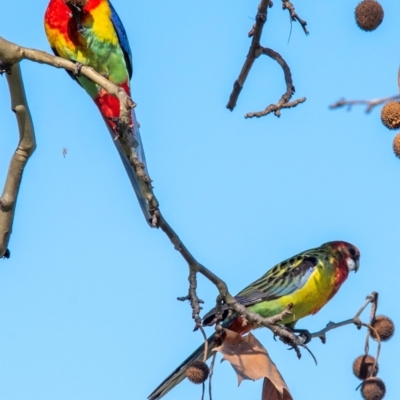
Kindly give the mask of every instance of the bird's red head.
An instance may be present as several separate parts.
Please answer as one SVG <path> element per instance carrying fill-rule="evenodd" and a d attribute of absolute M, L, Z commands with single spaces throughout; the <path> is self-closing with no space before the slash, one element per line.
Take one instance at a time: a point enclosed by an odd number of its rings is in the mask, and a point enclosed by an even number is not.
<path fill-rule="evenodd" d="M 356 273 L 359 267 L 360 253 L 357 247 L 347 242 L 343 241 L 333 241 L 325 244 L 327 246 L 328 246 L 338 255 L 344 260 L 348 270 L 348 272 L 355 271 Z"/>

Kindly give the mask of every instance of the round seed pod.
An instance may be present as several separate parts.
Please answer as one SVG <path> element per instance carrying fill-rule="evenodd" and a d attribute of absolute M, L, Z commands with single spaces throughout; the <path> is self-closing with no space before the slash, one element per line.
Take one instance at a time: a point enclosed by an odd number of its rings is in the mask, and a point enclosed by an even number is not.
<path fill-rule="evenodd" d="M 379 367 L 377 363 L 374 370 L 373 371 L 373 367 L 375 362 L 375 358 L 369 355 L 362 355 L 358 357 L 354 360 L 353 367 L 353 372 L 356 377 L 362 380 L 366 379 L 371 376 L 376 376 L 378 372 Z"/>
<path fill-rule="evenodd" d="M 385 104 L 381 111 L 381 118 L 382 122 L 387 128 L 392 129 L 396 129 L 400 128 L 400 103 L 396 101 L 392 101 Z"/>
<path fill-rule="evenodd" d="M 356 22 L 360 29 L 367 31 L 372 31 L 376 29 L 381 23 L 383 19 L 384 13 L 382 6 L 377 1 L 373 0 L 362 0 L 357 6 L 355 10 L 355 16 Z"/>
<path fill-rule="evenodd" d="M 379 335 L 381 341 L 387 341 L 393 336 L 395 329 L 395 327 L 393 321 L 389 318 L 385 316 L 381 315 L 375 317 L 371 324 L 372 327 L 376 330 Z M 375 340 L 377 340 L 376 337 L 374 330 L 370 330 L 371 337 Z"/>
<path fill-rule="evenodd" d="M 209 368 L 205 362 L 198 360 L 194 360 L 188 367 L 186 371 L 186 377 L 192 382 L 196 384 L 199 384 L 205 382 L 205 381 L 208 377 L 209 373 Z"/>
<path fill-rule="evenodd" d="M 393 150 L 396 156 L 396 157 L 400 158 L 400 133 L 398 133 L 395 137 L 393 141 Z"/>
<path fill-rule="evenodd" d="M 380 379 L 376 377 L 372 377 L 363 381 L 361 388 L 361 392 L 362 396 L 365 400 L 381 400 L 385 396 L 386 390 L 384 382 Z"/>

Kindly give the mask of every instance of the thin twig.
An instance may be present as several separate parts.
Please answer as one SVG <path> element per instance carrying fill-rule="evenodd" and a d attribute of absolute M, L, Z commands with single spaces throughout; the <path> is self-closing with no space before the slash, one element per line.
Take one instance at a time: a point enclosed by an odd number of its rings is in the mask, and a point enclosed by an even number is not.
<path fill-rule="evenodd" d="M 201 325 L 198 329 L 200 330 L 203 336 L 204 342 L 204 349 L 203 362 L 206 362 L 207 358 L 209 345 L 208 342 L 207 336 L 203 327 Z"/>
<path fill-rule="evenodd" d="M 373 325 L 362 323 L 362 325 L 368 328 L 369 328 L 366 339 L 365 354 L 367 355 L 369 351 L 369 342 L 370 332 L 373 331 L 375 335 L 376 341 L 378 342 L 377 347 L 377 351 L 373 367 L 371 371 L 371 373 L 376 370 L 376 366 L 380 355 L 381 345 L 381 341 L 380 336 L 376 329 L 371 326 Z"/>
<path fill-rule="evenodd" d="M 212 377 L 214 372 L 214 368 L 217 352 L 213 352 L 215 353 L 212 356 L 212 360 L 210 365 L 209 380 L 209 400 L 212 400 Z"/>
<path fill-rule="evenodd" d="M 232 111 L 235 107 L 239 96 L 248 75 L 256 58 L 256 52 L 260 45 L 260 41 L 263 27 L 267 19 L 267 12 L 270 1 L 268 0 L 262 0 L 258 7 L 258 11 L 255 19 L 256 21 L 251 31 L 252 40 L 246 59 L 238 78 L 234 83 L 234 86 L 227 105 L 227 108 Z"/>
<path fill-rule="evenodd" d="M 351 110 L 352 106 L 355 105 L 366 105 L 365 113 L 370 113 L 375 107 L 386 103 L 390 101 L 393 101 L 400 100 L 400 95 L 396 95 L 394 96 L 377 99 L 365 100 L 350 100 L 342 99 L 334 103 L 329 106 L 330 109 L 336 109 L 344 107 L 347 107 L 348 110 Z"/>
<path fill-rule="evenodd" d="M 375 319 L 376 315 L 376 313 L 378 305 L 378 294 L 377 292 L 373 292 L 372 295 L 374 296 L 374 300 L 372 305 L 370 315 L 370 319 L 371 323 L 373 323 Z"/>
<path fill-rule="evenodd" d="M 282 96 L 278 103 L 269 105 L 265 110 L 257 112 L 246 113 L 245 118 L 260 117 L 267 115 L 274 111 L 275 116 L 280 117 L 280 109 L 294 107 L 306 100 L 304 97 L 289 103 L 290 100 L 295 90 L 292 80 L 290 69 L 288 65 L 281 55 L 273 50 L 268 48 L 262 47 L 260 43 L 261 36 L 264 25 L 267 19 L 267 9 L 273 3 L 267 0 L 262 0 L 258 7 L 258 11 L 255 19 L 256 21 L 248 35 L 252 40 L 246 59 L 238 78 L 235 82 L 228 103 L 226 107 L 231 111 L 235 108 L 238 98 L 249 73 L 256 59 L 262 54 L 266 55 L 277 61 L 283 70 L 286 84 L 286 91 Z M 307 29 L 305 28 L 306 22 L 299 18 L 291 2 L 283 1 L 283 9 L 288 9 L 292 20 L 296 20 L 300 22 L 305 32 L 308 33 Z"/>
<path fill-rule="evenodd" d="M 283 10 L 287 9 L 288 10 L 292 21 L 297 21 L 301 24 L 302 28 L 306 35 L 310 34 L 309 33 L 306 27 L 307 23 L 307 22 L 301 19 L 298 15 L 295 10 L 295 8 L 291 2 L 286 0 L 282 0 L 282 6 Z"/>
<path fill-rule="evenodd" d="M 251 112 L 246 114 L 245 117 L 246 118 L 260 117 L 265 116 L 274 111 L 275 116 L 280 117 L 280 110 L 284 108 L 291 108 L 297 106 L 297 105 L 306 101 L 305 97 L 301 98 L 289 103 L 289 101 L 295 92 L 295 88 L 293 84 L 291 72 L 289 66 L 280 54 L 269 48 L 265 48 L 260 46 L 259 53 L 266 55 L 275 60 L 281 67 L 283 71 L 286 85 L 286 92 L 282 96 L 278 103 L 269 105 L 265 110 L 257 112 Z"/>
<path fill-rule="evenodd" d="M 365 303 L 362 306 L 353 318 L 337 323 L 329 322 L 325 328 L 317 332 L 311 334 L 311 338 L 315 338 L 317 337 L 325 341 L 326 339 L 325 335 L 328 331 L 339 328 L 339 327 L 351 324 L 355 324 L 357 327 L 361 327 L 362 323 L 359 318 L 361 314 L 367 306 L 369 304 L 374 302 L 377 296 L 377 292 L 372 292 L 366 299 Z"/>

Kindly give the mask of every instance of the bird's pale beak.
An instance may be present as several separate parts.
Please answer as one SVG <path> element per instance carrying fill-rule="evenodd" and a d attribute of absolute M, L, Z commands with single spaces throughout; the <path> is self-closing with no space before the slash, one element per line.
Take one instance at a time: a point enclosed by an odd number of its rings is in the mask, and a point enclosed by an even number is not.
<path fill-rule="evenodd" d="M 349 271 L 353 271 L 357 272 L 357 271 L 359 267 L 359 260 L 356 260 L 356 261 L 349 257 L 346 260 L 347 266 Z"/>

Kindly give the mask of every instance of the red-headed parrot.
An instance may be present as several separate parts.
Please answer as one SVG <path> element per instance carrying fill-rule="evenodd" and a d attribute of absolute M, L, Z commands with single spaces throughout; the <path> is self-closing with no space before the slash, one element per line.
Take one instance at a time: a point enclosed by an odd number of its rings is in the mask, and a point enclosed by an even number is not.
<path fill-rule="evenodd" d="M 50 0 L 44 19 L 46 35 L 54 53 L 58 56 L 93 68 L 112 82 L 126 91 L 130 96 L 130 79 L 132 75 L 132 62 L 131 51 L 125 29 L 118 15 L 109 0 Z M 107 125 L 124 165 L 136 194 L 145 217 L 148 222 L 151 218 L 148 202 L 143 194 L 138 181 L 130 164 L 118 141 L 119 133 L 118 129 L 120 110 L 119 100 L 88 79 L 69 72 L 72 78 L 76 80 L 90 95 L 98 107 Z M 147 172 L 146 162 L 137 121 L 134 110 L 132 110 L 130 128 L 128 132 L 128 140 L 131 145 L 131 152 L 139 161 L 143 163 Z"/>
<path fill-rule="evenodd" d="M 312 314 L 316 313 L 335 295 L 351 271 L 357 271 L 359 266 L 360 251 L 353 245 L 343 241 L 332 241 L 324 244 L 317 248 L 305 251 L 282 262 L 270 269 L 267 273 L 240 292 L 235 298 L 238 302 L 246 307 L 249 311 L 257 313 L 263 317 L 270 317 L 281 313 L 289 304 L 293 305 L 291 312 L 280 324 L 292 329 L 298 320 Z M 189 364 L 196 360 L 202 360 L 204 355 L 204 343 L 195 351 L 160 384 L 149 396 L 149 400 L 156 400 L 162 397 L 185 378 L 185 372 Z M 257 327 L 244 321 L 242 317 L 236 315 L 228 316 L 228 310 L 226 305 L 223 309 L 225 313 L 222 326 L 240 334 L 244 334 Z M 215 315 L 214 309 L 204 316 L 203 325 L 208 325 L 213 322 Z M 212 349 L 219 344 L 214 341 L 214 334 L 208 340 L 209 346 L 207 359 L 213 354 Z"/>

